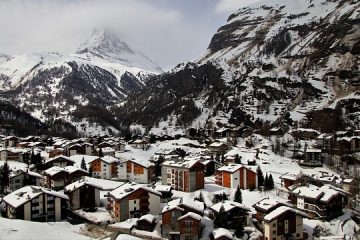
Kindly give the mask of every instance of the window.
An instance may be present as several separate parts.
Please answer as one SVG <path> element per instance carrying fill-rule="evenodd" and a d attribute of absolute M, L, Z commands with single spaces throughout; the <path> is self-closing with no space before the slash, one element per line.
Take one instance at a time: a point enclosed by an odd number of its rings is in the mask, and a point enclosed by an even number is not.
<path fill-rule="evenodd" d="M 276 230 L 275 231 L 274 229 L 273 234 L 276 235 Z"/>
<path fill-rule="evenodd" d="M 136 200 L 134 200 L 134 204 L 136 204 Z"/>
<path fill-rule="evenodd" d="M 296 236 L 298 239 L 300 237 L 300 233 L 297 233 Z"/>
<path fill-rule="evenodd" d="M 192 232 L 192 228 L 191 227 L 187 227 L 186 226 L 185 231 L 188 233 Z"/>
<path fill-rule="evenodd" d="M 276 227 L 276 223 L 273 223 L 273 227 Z"/>
<path fill-rule="evenodd" d="M 16 183 L 20 183 L 20 179 L 16 179 L 15 182 Z"/>
<path fill-rule="evenodd" d="M 192 220 L 185 220 L 185 226 L 192 226 L 193 222 Z"/>

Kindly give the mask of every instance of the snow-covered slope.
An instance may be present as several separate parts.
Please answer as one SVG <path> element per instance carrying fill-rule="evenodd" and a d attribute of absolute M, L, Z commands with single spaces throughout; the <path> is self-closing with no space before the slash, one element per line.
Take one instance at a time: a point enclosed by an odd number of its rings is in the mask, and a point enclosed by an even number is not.
<path fill-rule="evenodd" d="M 0 54 L 0 95 L 4 97 L 25 111 L 44 122 L 60 118 L 70 122 L 82 121 L 83 117 L 92 118 L 91 114 L 99 113 L 100 109 L 104 111 L 112 105 L 124 100 L 129 93 L 140 90 L 145 87 L 148 78 L 162 72 L 161 68 L 140 52 L 131 49 L 126 43 L 119 40 L 116 35 L 107 30 L 95 30 L 90 39 L 80 46 L 76 54 L 65 55 L 58 53 L 52 52 L 10 56 Z M 91 105 L 92 111 L 84 110 Z M 72 119 L 74 112 L 78 119 Z"/>
<path fill-rule="evenodd" d="M 180 65 L 172 71 L 157 78 L 152 90 L 148 89 L 134 99 L 127 99 L 127 104 L 137 113 L 127 118 L 139 124 L 160 126 L 157 130 L 184 128 L 184 121 L 177 120 L 187 118 L 185 126 L 199 128 L 207 124 L 219 126 L 244 124 L 257 127 L 268 125 L 277 125 L 285 121 L 291 125 L 295 121 L 308 125 L 310 112 L 316 110 L 322 111 L 338 98 L 346 96 L 357 91 L 359 85 L 360 41 L 360 2 L 355 0 L 261 0 L 252 6 L 240 9 L 229 17 L 228 22 L 218 30 L 211 40 L 207 51 L 194 62 Z M 148 113 L 154 103 L 157 107 L 152 122 L 143 118 L 136 107 L 136 99 L 142 99 L 148 103 L 141 107 L 141 111 Z M 220 78 L 215 74 L 210 74 L 215 68 L 222 72 Z M 350 124 L 360 126 L 360 120 L 355 117 Z M 182 113 L 178 108 L 191 109 L 191 113 Z M 175 78 L 180 82 L 175 86 L 171 83 Z M 175 107 L 170 112 L 169 106 Z M 183 85 L 186 90 L 179 88 Z M 127 108 L 126 104 L 121 113 Z M 204 73 L 201 68 L 206 68 Z"/>

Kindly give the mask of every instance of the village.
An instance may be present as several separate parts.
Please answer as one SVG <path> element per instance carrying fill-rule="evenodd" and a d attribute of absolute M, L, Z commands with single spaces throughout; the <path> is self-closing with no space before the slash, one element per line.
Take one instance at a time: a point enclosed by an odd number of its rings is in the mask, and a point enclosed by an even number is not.
<path fill-rule="evenodd" d="M 5 238 L 16 239 L 22 236 L 20 225 L 11 222 L 23 220 L 32 224 L 66 222 L 67 230 L 79 238 L 118 239 L 212 239 L 216 240 L 233 239 L 257 239 L 270 240 L 293 239 L 357 239 L 360 205 L 358 197 L 359 185 L 360 130 L 353 130 L 324 134 L 313 129 L 297 128 L 292 129 L 272 128 L 265 137 L 245 126 L 237 127 L 223 126 L 204 129 L 189 129 L 186 135 L 162 136 L 140 134 L 124 137 L 116 137 L 103 135 L 69 140 L 61 137 L 31 136 L 22 138 L 11 135 L 0 135 L 1 213 L 0 230 L 12 225 Z M 30 233 L 34 238 L 41 236 L 40 232 Z"/>

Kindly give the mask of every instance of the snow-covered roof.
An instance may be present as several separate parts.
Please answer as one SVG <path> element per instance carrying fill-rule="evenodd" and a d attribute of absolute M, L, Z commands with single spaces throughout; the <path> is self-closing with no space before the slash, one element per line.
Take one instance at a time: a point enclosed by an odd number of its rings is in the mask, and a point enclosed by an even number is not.
<path fill-rule="evenodd" d="M 192 168 L 195 164 L 199 162 L 202 163 L 198 160 L 181 161 L 177 161 L 169 160 L 171 161 L 166 161 L 161 165 L 166 166 L 181 168 L 188 168 L 186 169 Z"/>
<path fill-rule="evenodd" d="M 145 168 L 148 168 L 155 165 L 149 161 L 144 159 L 139 159 L 133 158 L 128 161 L 130 161 L 139 165 Z"/>
<path fill-rule="evenodd" d="M 142 216 L 139 218 L 139 222 L 140 221 L 144 220 L 150 223 L 151 223 L 155 221 L 155 216 L 151 214 L 147 214 Z"/>
<path fill-rule="evenodd" d="M 286 206 L 281 206 L 277 208 L 269 213 L 270 214 L 265 215 L 264 220 L 267 221 L 271 221 L 273 220 L 284 213 L 288 211 L 291 211 L 295 213 L 304 217 L 307 217 L 307 213 L 306 215 L 305 213 L 290 207 Z"/>
<path fill-rule="evenodd" d="M 226 146 L 228 145 L 222 142 L 215 142 L 213 143 L 212 143 L 208 146 L 211 147 L 216 147 L 214 148 L 218 147 L 221 147 Z"/>
<path fill-rule="evenodd" d="M 302 197 L 310 198 L 315 199 L 320 199 L 320 201 L 324 202 L 328 202 L 331 198 L 339 194 L 344 195 L 347 193 L 344 190 L 336 188 L 330 185 L 325 185 L 319 188 L 319 187 L 312 185 L 308 185 L 310 186 L 304 186 L 298 187 L 292 190 L 292 192 L 297 194 Z"/>
<path fill-rule="evenodd" d="M 234 238 L 233 237 L 233 235 L 228 229 L 222 228 L 218 228 L 213 231 L 214 240 L 215 239 L 217 239 L 221 237 L 226 237 L 230 239 Z"/>
<path fill-rule="evenodd" d="M 60 167 L 58 166 L 54 166 L 44 171 L 45 174 L 49 176 L 53 176 L 61 172 L 65 172 L 66 173 L 71 174 L 77 171 L 82 171 L 82 172 L 87 174 L 88 172 L 83 169 L 73 166 Z"/>
<path fill-rule="evenodd" d="M 225 212 L 229 211 L 235 208 L 240 208 L 246 211 L 250 211 L 250 209 L 244 205 L 240 203 L 227 200 L 226 201 L 217 203 L 212 206 L 211 205 L 211 209 L 217 212 L 220 212 L 221 207 L 224 207 Z"/>
<path fill-rule="evenodd" d="M 68 198 L 65 194 L 48 189 L 36 186 L 26 186 L 13 192 L 7 195 L 3 198 L 3 202 L 4 201 L 13 207 L 16 208 L 22 205 L 36 197 L 43 193 L 66 199 L 68 199 Z"/>
<path fill-rule="evenodd" d="M 172 187 L 169 185 L 156 185 L 155 188 L 156 191 L 163 192 L 167 192 L 171 191 Z"/>
<path fill-rule="evenodd" d="M 203 217 L 198 214 L 191 212 L 189 212 L 179 218 L 178 219 L 179 222 L 181 220 L 189 217 L 195 219 L 199 221 L 201 221 L 202 218 Z"/>
<path fill-rule="evenodd" d="M 257 167 L 257 166 L 248 165 L 240 164 L 228 164 L 230 165 L 226 165 L 221 167 L 216 170 L 219 171 L 223 171 L 233 173 L 237 171 L 242 168 L 245 168 L 255 173 L 256 173 Z"/>
<path fill-rule="evenodd" d="M 70 184 L 65 187 L 65 191 L 67 191 L 71 192 L 85 185 L 89 185 L 100 189 L 104 191 L 108 191 L 113 190 L 118 187 L 125 183 L 121 182 L 120 182 L 102 179 L 89 177 L 86 177 Z"/>
<path fill-rule="evenodd" d="M 343 183 L 349 183 L 353 182 L 353 179 L 345 179 L 344 178 Z"/>
<path fill-rule="evenodd" d="M 27 174 L 34 177 L 41 178 L 42 178 L 42 175 L 38 173 L 27 170 L 26 171 L 19 169 L 21 170 L 13 171 L 11 172 L 9 176 L 11 178 L 19 175 L 23 173 Z"/>
<path fill-rule="evenodd" d="M 189 208 L 201 213 L 204 212 L 205 206 L 205 204 L 204 203 L 193 199 L 187 196 L 184 196 L 184 197 L 173 200 L 169 202 L 168 203 L 169 208 L 171 209 L 175 207 L 181 207 L 179 208 L 185 207 Z"/>
<path fill-rule="evenodd" d="M 280 176 L 281 179 L 285 179 L 292 180 L 294 181 L 298 179 L 298 175 L 296 174 L 287 172 L 287 173 L 284 174 Z"/>
<path fill-rule="evenodd" d="M 261 210 L 266 212 L 275 207 L 283 205 L 291 207 L 291 204 L 284 201 L 285 202 L 283 202 L 268 198 L 265 198 L 261 200 L 253 205 L 254 208 L 258 210 Z"/>
<path fill-rule="evenodd" d="M 60 156 L 56 156 L 47 160 L 45 163 L 47 163 L 58 160 L 62 159 L 67 161 L 75 163 L 72 159 L 68 157 L 63 155 L 58 155 Z"/>
<path fill-rule="evenodd" d="M 120 162 L 120 159 L 107 155 L 107 156 L 102 157 L 100 158 L 102 161 L 107 163 L 108 164 L 114 163 L 116 162 Z"/>
<path fill-rule="evenodd" d="M 109 193 L 112 196 L 116 199 L 120 200 L 126 197 L 130 194 L 139 189 L 142 189 L 156 195 L 160 196 L 163 195 L 159 192 L 151 188 L 135 183 L 129 183 L 126 183 L 120 186 Z"/>

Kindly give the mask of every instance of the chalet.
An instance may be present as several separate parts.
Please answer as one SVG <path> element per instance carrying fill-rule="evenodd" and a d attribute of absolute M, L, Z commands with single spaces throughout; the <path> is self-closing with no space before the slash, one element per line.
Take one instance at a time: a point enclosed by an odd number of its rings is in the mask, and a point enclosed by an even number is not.
<path fill-rule="evenodd" d="M 189 161 L 182 161 L 178 162 L 172 161 L 165 161 L 162 165 L 161 174 L 162 184 L 172 186 L 176 190 L 187 192 L 192 192 L 204 188 L 204 173 L 205 167 L 200 161 L 196 160 L 191 160 Z"/>
<path fill-rule="evenodd" d="M 12 171 L 9 177 L 9 188 L 10 192 L 16 191 L 17 190 L 25 186 L 30 185 L 38 186 L 40 185 L 40 181 L 42 178 L 43 177 L 39 174 L 38 173 L 27 170 L 26 171 L 20 170 L 16 170 L 18 171 Z"/>
<path fill-rule="evenodd" d="M 329 134 L 323 133 L 325 134 L 320 134 L 316 139 L 316 146 L 321 149 L 325 152 L 327 152 L 334 147 L 335 147 L 336 141 L 336 139 L 334 135 L 333 134 Z"/>
<path fill-rule="evenodd" d="M 342 154 L 358 152 L 360 151 L 360 136 L 353 136 L 351 137 L 343 137 L 337 140 L 337 146 L 336 146 L 339 150 L 340 154 Z"/>
<path fill-rule="evenodd" d="M 75 166 L 70 166 L 62 167 L 54 166 L 44 171 L 44 174 L 46 178 L 46 186 L 49 188 L 56 190 L 61 190 L 67 185 L 84 177 L 88 175 L 88 172 L 80 168 L 74 167 Z"/>
<path fill-rule="evenodd" d="M 29 159 L 30 154 L 30 150 L 26 149 L 12 148 L 7 148 L 5 149 L 0 149 L 0 160 L 3 161 L 18 161 L 23 162 Z"/>
<path fill-rule="evenodd" d="M 342 186 L 342 188 L 343 190 L 353 194 L 353 193 L 355 189 L 355 182 L 357 182 L 353 179 L 344 179 L 342 183 L 343 183 Z"/>
<path fill-rule="evenodd" d="M 298 128 L 291 131 L 291 135 L 295 138 L 303 140 L 316 139 L 320 134 L 320 132 L 314 129 L 306 128 Z"/>
<path fill-rule="evenodd" d="M 154 215 L 150 214 L 148 214 L 141 216 L 138 220 L 136 226 L 137 229 L 140 230 L 152 232 L 153 231 L 156 224 L 156 217 Z"/>
<path fill-rule="evenodd" d="M 147 150 L 149 149 L 150 145 L 148 141 L 143 139 L 138 139 L 134 141 L 129 144 L 134 148 L 138 149 Z"/>
<path fill-rule="evenodd" d="M 19 140 L 19 138 L 14 136 L 7 136 L 9 137 L 5 137 L 2 141 L 3 141 L 3 147 L 6 148 L 12 147 L 16 147 L 17 144 Z"/>
<path fill-rule="evenodd" d="M 222 207 L 226 215 L 226 222 L 227 220 L 226 226 L 227 226 L 231 229 L 237 229 L 239 223 L 243 223 L 243 227 L 248 225 L 248 214 L 250 210 L 249 208 L 240 203 L 235 202 L 231 201 L 223 201 L 225 202 L 220 202 L 213 205 L 210 209 L 213 211 L 215 218 L 220 214 L 224 214 L 220 211 Z"/>
<path fill-rule="evenodd" d="M 202 223 L 201 225 L 202 216 L 198 214 L 191 212 L 189 212 L 179 218 L 178 219 L 180 240 L 189 240 L 187 239 L 197 240 L 201 238 L 202 232 Z"/>
<path fill-rule="evenodd" d="M 132 183 L 125 183 L 112 191 L 108 193 L 109 198 L 108 201 L 108 208 L 113 216 L 120 221 L 124 221 L 130 218 L 135 218 L 140 217 L 149 213 L 157 216 L 160 212 L 160 201 L 161 193 L 158 192 L 152 189 L 138 184 Z"/>
<path fill-rule="evenodd" d="M 217 169 L 221 167 L 221 163 L 215 160 L 209 159 L 200 159 L 201 163 L 205 166 L 205 175 L 207 176 L 211 176 L 215 173 Z"/>
<path fill-rule="evenodd" d="M 105 157 L 97 158 L 89 162 L 90 166 L 91 167 L 93 176 L 99 178 L 106 179 L 117 178 L 118 176 L 118 164 L 122 162 L 118 159 L 110 156 L 103 156 Z"/>
<path fill-rule="evenodd" d="M 217 169 L 215 178 L 216 180 L 216 184 L 220 185 L 224 187 L 232 188 L 236 188 L 238 185 L 243 189 L 257 188 L 258 185 L 257 180 L 257 175 L 256 166 L 252 166 L 239 164 L 229 164 L 231 165 L 224 166 L 218 169 Z"/>
<path fill-rule="evenodd" d="M 227 138 L 231 136 L 231 129 L 227 128 L 223 128 L 225 127 L 221 128 L 215 131 L 216 138 Z"/>
<path fill-rule="evenodd" d="M 212 236 L 213 234 L 213 239 L 216 240 L 230 240 L 234 239 L 233 233 L 228 230 L 229 229 L 222 228 L 218 228 L 214 230 L 213 229 Z"/>
<path fill-rule="evenodd" d="M 61 156 L 58 156 L 51 158 L 46 161 L 45 160 L 45 165 L 49 168 L 55 166 L 61 167 L 72 166 L 74 165 L 74 161 L 69 158 L 69 157 L 63 155 L 59 155 Z"/>
<path fill-rule="evenodd" d="M 67 207 L 68 197 L 62 193 L 36 186 L 26 186 L 11 193 L 7 195 L 3 198 L 3 202 L 5 203 L 6 217 L 13 219 L 19 219 L 31 221 L 52 222 L 56 221 L 60 221 L 66 218 L 66 211 Z"/>
<path fill-rule="evenodd" d="M 49 158 L 53 158 L 57 156 L 59 156 L 65 154 L 65 152 L 63 148 L 52 148 L 54 149 L 50 149 L 48 152 L 49 154 Z"/>
<path fill-rule="evenodd" d="M 221 142 L 213 142 L 215 143 L 211 143 L 208 147 L 209 152 L 212 154 L 217 155 L 221 155 L 225 154 L 228 150 L 228 146 L 227 143 Z"/>
<path fill-rule="evenodd" d="M 114 148 L 110 147 L 106 147 L 102 148 L 97 148 L 96 151 L 96 155 L 99 155 L 100 149 L 101 149 L 103 156 L 108 156 L 115 157 L 115 152 L 116 152 Z"/>
<path fill-rule="evenodd" d="M 131 159 L 127 161 L 126 162 L 126 178 L 127 180 L 139 183 L 149 183 L 153 180 L 154 176 L 154 164 L 149 161 L 143 161 L 135 159 Z M 119 172 L 121 171 L 121 166 L 119 166 Z M 122 179 L 122 177 L 119 173 L 119 178 Z"/>
<path fill-rule="evenodd" d="M 65 194 L 69 197 L 70 209 L 73 210 L 83 209 L 96 207 L 100 207 L 100 191 L 111 191 L 125 183 L 95 178 L 87 177 L 83 178 L 78 180 L 66 186 L 64 190 Z"/>
<path fill-rule="evenodd" d="M 277 208 L 281 206 L 285 206 L 292 207 L 292 204 L 287 202 L 283 202 L 277 201 L 269 198 L 265 198 L 256 203 L 252 206 L 256 211 L 255 220 L 256 218 L 257 225 L 259 229 L 263 230 L 264 228 L 264 217 L 271 212 Z"/>
<path fill-rule="evenodd" d="M 89 143 L 82 143 L 81 145 L 82 149 L 81 153 L 85 155 L 91 156 L 92 155 L 93 155 L 94 148 L 93 144 Z"/>
<path fill-rule="evenodd" d="M 299 183 L 299 175 L 291 173 L 287 173 L 289 172 L 286 173 L 281 175 L 280 178 L 281 182 L 281 186 L 287 189 L 291 186 L 297 183 L 298 181 Z"/>
<path fill-rule="evenodd" d="M 174 189 L 171 186 L 167 185 L 156 185 L 154 189 L 162 194 L 161 197 L 161 202 L 168 202 L 171 198 L 173 195 L 172 190 Z"/>
<path fill-rule="evenodd" d="M 347 198 L 347 193 L 340 189 L 334 187 L 330 185 L 326 185 L 319 187 L 312 185 L 307 186 L 295 186 L 289 193 L 289 200 L 299 209 L 305 212 L 312 218 L 327 219 L 331 219 L 341 215 L 343 206 L 346 204 Z"/>
<path fill-rule="evenodd" d="M 275 240 L 290 239 L 303 240 L 303 217 L 307 217 L 306 214 L 293 208 L 286 206 L 281 206 L 268 213 L 264 218 L 264 240 Z"/>
<path fill-rule="evenodd" d="M 81 154 L 83 153 L 83 150 L 82 145 L 78 144 L 72 144 L 74 145 L 70 145 L 68 148 L 68 155 L 71 156 Z"/>

